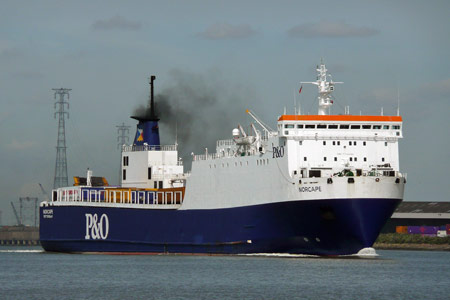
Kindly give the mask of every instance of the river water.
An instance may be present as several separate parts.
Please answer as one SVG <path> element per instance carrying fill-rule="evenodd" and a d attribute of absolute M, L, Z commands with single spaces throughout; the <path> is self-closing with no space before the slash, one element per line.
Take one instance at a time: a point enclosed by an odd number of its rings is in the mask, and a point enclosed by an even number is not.
<path fill-rule="evenodd" d="M 190 256 L 168 255 L 89 255 L 44 253 L 39 247 L 27 247 L 14 248 L 0 247 L 0 299 L 450 299 L 450 252 L 430 251 L 420 251 L 378 250 L 379 257 L 373 258 L 341 258 L 254 256 Z"/>

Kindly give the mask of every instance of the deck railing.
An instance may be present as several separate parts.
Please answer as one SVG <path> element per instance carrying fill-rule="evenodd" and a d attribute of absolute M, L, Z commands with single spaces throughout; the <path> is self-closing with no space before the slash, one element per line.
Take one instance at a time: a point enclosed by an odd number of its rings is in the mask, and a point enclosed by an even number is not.
<path fill-rule="evenodd" d="M 138 204 L 155 206 L 162 205 L 180 205 L 183 201 L 183 193 L 181 190 L 169 191 L 157 191 L 123 190 L 105 189 L 103 190 L 87 188 L 62 188 L 64 189 L 53 190 L 53 197 L 52 201 L 67 202 L 77 202 L 100 203 L 111 203 L 132 204 L 130 205 Z"/>

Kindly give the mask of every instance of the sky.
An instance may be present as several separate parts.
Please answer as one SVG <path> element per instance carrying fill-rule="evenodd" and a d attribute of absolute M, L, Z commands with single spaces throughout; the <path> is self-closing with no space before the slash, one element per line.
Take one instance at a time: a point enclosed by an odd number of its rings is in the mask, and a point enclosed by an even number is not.
<path fill-rule="evenodd" d="M 250 108 L 266 123 L 274 127 L 277 119 L 285 109 L 292 114 L 296 100 L 304 113 L 316 114 L 316 89 L 312 85 L 304 87 L 299 95 L 300 81 L 314 81 L 316 76 L 315 66 L 323 59 L 333 79 L 345 83 L 336 87 L 333 113 L 341 114 L 348 105 L 352 114 L 378 115 L 383 110 L 385 115 L 396 115 L 398 99 L 404 123 L 404 139 L 400 140 L 400 169 L 408 174 L 405 201 L 449 201 L 448 173 L 449 164 L 450 54 L 450 1 L 286 1 L 150 1 L 16 1 L 0 0 L 0 196 L 1 224 L 15 224 L 10 201 L 18 207 L 18 197 L 45 197 L 38 187 L 40 182 L 49 194 L 53 186 L 56 154 L 57 122 L 55 117 L 53 88 L 70 88 L 69 118 L 66 122 L 67 154 L 69 185 L 73 176 L 83 176 L 89 167 L 96 176 L 105 176 L 113 185 L 118 183 L 120 153 L 117 146 L 117 126 L 123 123 L 130 127 L 130 141 L 134 135 L 136 122 L 128 117 L 147 105 L 149 93 L 148 77 L 156 75 L 155 92 L 160 102 L 170 105 L 172 115 L 160 115 L 162 143 L 173 144 L 177 138 L 186 166 L 191 152 L 200 153 L 207 147 L 213 150 L 215 139 L 228 139 L 238 123 L 246 126 L 252 121 L 244 110 Z"/>

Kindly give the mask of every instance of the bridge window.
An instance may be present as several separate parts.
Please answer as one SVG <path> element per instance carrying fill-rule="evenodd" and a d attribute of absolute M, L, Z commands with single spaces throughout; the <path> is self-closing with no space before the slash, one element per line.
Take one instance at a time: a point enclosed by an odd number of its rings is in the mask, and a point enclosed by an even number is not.
<path fill-rule="evenodd" d="M 393 124 L 392 129 L 399 130 L 400 129 L 400 125 L 394 125 Z"/>
<path fill-rule="evenodd" d="M 320 124 L 316 126 L 318 127 L 316 128 L 321 129 L 326 129 L 327 127 L 327 125 Z"/>
<path fill-rule="evenodd" d="M 305 128 L 312 129 L 316 128 L 315 127 L 315 125 L 314 125 L 308 124 L 310 125 L 305 125 Z"/>
<path fill-rule="evenodd" d="M 371 129 L 371 125 L 362 125 L 362 129 Z"/>
<path fill-rule="evenodd" d="M 381 125 L 373 125 L 373 129 L 381 129 Z"/>
<path fill-rule="evenodd" d="M 349 129 L 349 125 L 340 125 L 340 129 Z"/>
<path fill-rule="evenodd" d="M 351 129 L 359 129 L 362 127 L 359 125 L 351 125 Z"/>
<path fill-rule="evenodd" d="M 285 128 L 292 129 L 294 128 L 294 124 L 285 124 Z"/>
<path fill-rule="evenodd" d="M 331 129 L 338 129 L 338 125 L 329 125 L 328 128 Z"/>
<path fill-rule="evenodd" d="M 384 125 L 383 128 L 384 129 L 386 130 L 389 129 L 389 125 Z"/>
<path fill-rule="evenodd" d="M 302 124 L 298 124 L 297 127 L 299 129 L 303 129 L 304 125 Z"/>

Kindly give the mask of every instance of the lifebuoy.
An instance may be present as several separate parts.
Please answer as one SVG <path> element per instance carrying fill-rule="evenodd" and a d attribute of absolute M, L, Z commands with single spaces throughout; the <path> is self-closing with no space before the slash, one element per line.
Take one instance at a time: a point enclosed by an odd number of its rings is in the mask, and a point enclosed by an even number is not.
<path fill-rule="evenodd" d="M 381 180 L 378 178 L 376 178 L 375 181 L 378 182 Z"/>

